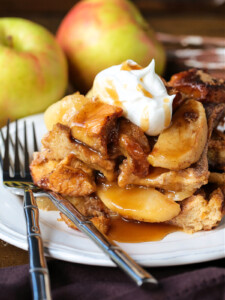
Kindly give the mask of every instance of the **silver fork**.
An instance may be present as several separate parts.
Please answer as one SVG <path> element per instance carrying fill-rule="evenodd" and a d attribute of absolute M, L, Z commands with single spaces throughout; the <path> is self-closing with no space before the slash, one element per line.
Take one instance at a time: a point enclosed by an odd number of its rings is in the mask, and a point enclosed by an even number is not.
<path fill-rule="evenodd" d="M 10 191 L 18 195 L 24 195 L 24 200 L 23 204 L 26 222 L 27 236 L 29 255 L 29 262 L 30 266 L 29 270 L 31 279 L 33 295 L 33 300 L 50 300 L 51 298 L 49 275 L 45 258 L 43 244 L 39 224 L 39 213 L 35 198 L 34 199 L 33 191 L 37 189 L 33 184 L 29 169 L 29 157 L 27 141 L 27 133 L 26 124 L 24 121 L 24 144 L 23 147 L 18 137 L 18 124 L 16 120 L 15 125 L 15 138 L 14 143 L 12 137 L 10 134 L 10 124 L 8 120 L 6 138 L 4 138 L 1 130 L 1 135 L 4 142 L 5 149 L 5 153 L 2 159 L 3 181 L 5 187 L 10 189 Z M 34 147 L 34 151 L 37 151 L 37 145 L 35 137 L 34 125 L 33 124 Z M 23 153 L 24 160 L 22 164 L 19 157 L 19 146 Z M 14 163 L 12 160 L 10 153 L 10 144 L 14 147 L 12 147 L 14 154 Z M 23 170 L 21 166 L 24 165 Z"/>
<path fill-rule="evenodd" d="M 78 229 L 90 238 L 105 254 L 109 256 L 111 260 L 127 274 L 138 286 L 143 287 L 153 288 L 158 286 L 158 281 L 150 274 L 140 266 L 125 252 L 116 244 L 110 240 L 97 229 L 89 219 L 89 218 L 81 214 L 69 201 L 58 194 L 54 192 L 41 190 L 37 187 L 31 182 L 26 182 L 27 188 L 32 190 L 35 196 L 44 196 L 48 197 L 59 210 L 64 214 L 76 225 Z M 37 145 L 34 127 L 33 125 L 33 130 L 34 150 L 37 151 Z M 8 142 L 4 144 L 9 144 L 9 129 L 7 129 L 7 138 Z M 28 157 L 27 148 L 27 144 L 25 141 L 26 148 L 25 153 Z M 9 168 L 9 158 L 7 158 L 7 168 Z M 8 182 L 4 183 L 8 186 Z M 13 189 L 17 188 L 15 185 Z M 26 134 L 26 129 L 24 131 Z M 27 160 L 25 164 L 26 166 Z"/>

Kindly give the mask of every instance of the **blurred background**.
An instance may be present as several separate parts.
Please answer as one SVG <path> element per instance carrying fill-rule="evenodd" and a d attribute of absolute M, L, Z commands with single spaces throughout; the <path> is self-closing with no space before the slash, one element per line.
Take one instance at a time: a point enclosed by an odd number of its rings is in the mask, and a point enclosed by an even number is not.
<path fill-rule="evenodd" d="M 69 79 L 68 83 L 66 67 L 61 73 L 62 78 L 53 74 L 54 84 L 50 84 L 52 77 L 46 73 L 54 69 L 42 67 L 42 75 L 46 75 L 46 80 L 40 89 L 37 84 L 31 84 L 28 89 L 29 76 L 36 76 L 35 79 L 38 83 L 39 77 L 34 68 L 28 75 L 28 68 L 24 67 L 24 74 L 20 77 L 19 73 L 23 69 L 16 66 L 10 67 L 11 60 L 6 63 L 7 55 L 2 61 L 2 68 L 6 71 L 5 64 L 9 71 L 13 69 L 11 77 L 2 72 L 0 102 L 0 125 L 5 124 L 7 118 L 13 119 L 43 111 L 52 103 L 61 99 L 63 95 L 72 93 L 77 90 L 84 94 L 91 88 L 95 75 L 100 71 L 114 64 L 114 55 L 116 57 L 118 52 L 126 59 L 131 57 L 142 65 L 147 65 L 145 60 L 153 59 L 149 50 L 148 56 L 139 54 L 134 59 L 133 54 L 143 50 L 151 38 L 143 31 L 144 38 L 130 42 L 132 46 L 123 48 L 122 46 L 130 44 L 127 38 L 126 33 L 118 42 L 122 47 L 114 47 L 111 34 L 109 40 L 104 40 L 101 29 L 102 23 L 108 28 L 105 22 L 92 22 L 98 15 L 98 9 L 90 10 L 90 6 L 86 5 L 81 18 L 73 17 L 61 35 L 61 42 L 58 35 L 58 41 L 66 55 L 69 66 Z M 167 63 L 165 67 L 164 51 L 161 46 L 157 48 L 160 43 L 154 41 L 152 50 L 156 49 L 155 53 L 156 67 L 162 67 L 157 72 L 168 81 L 172 74 L 191 68 L 205 69 L 215 77 L 225 79 L 225 0 L 131 0 L 141 12 L 145 19 L 155 31 L 157 39 L 163 44 L 166 51 Z M 28 19 L 41 25 L 54 34 L 57 32 L 62 21 L 67 14 L 78 1 L 72 0 L 40 0 L 36 1 L 26 0 L 0 0 L 0 17 L 16 17 Z M 130 14 L 124 1 L 115 0 L 116 4 L 122 3 L 120 11 L 123 17 Z M 89 43 L 92 39 L 99 48 L 100 53 L 108 51 L 109 56 L 95 56 L 95 48 Z M 6 33 L 6 41 L 13 52 L 13 37 Z M 116 19 L 116 12 L 113 19 L 116 25 L 123 26 L 122 19 Z M 98 38 L 94 38 L 92 29 L 99 33 Z M 107 6 L 107 0 L 99 1 L 102 6 Z M 79 23 L 85 28 L 79 35 Z M 108 34 L 112 33 L 115 27 L 109 27 Z M 84 49 L 79 46 L 80 41 L 84 42 Z M 109 50 L 111 45 L 118 50 L 118 51 Z M 30 97 L 32 93 L 33 105 L 30 105 Z M 60 63 L 56 69 L 62 71 Z M 22 66 L 26 66 L 26 60 L 23 60 Z M 44 59 L 40 57 L 40 63 L 44 63 Z M 89 10 L 92 14 L 86 18 Z M 23 40 L 23 46 L 28 42 Z M 64 39 L 70 41 L 64 43 Z M 22 84 L 21 78 L 25 81 Z M 20 53 L 15 51 L 15 55 Z M 18 90 L 14 89 L 18 85 Z M 109 7 L 113 10 L 109 3 Z"/>
<path fill-rule="evenodd" d="M 156 31 L 174 34 L 186 34 L 203 35 L 225 37 L 225 0 L 132 0 L 145 17 L 149 21 Z M 74 4 L 79 1 L 71 0 L 41 0 L 37 1 L 23 0 L 1 0 L 0 11 L 0 17 L 7 16 L 11 16 L 24 17 L 40 23 L 49 29 L 54 33 L 58 27 L 63 17 Z"/>
<path fill-rule="evenodd" d="M 201 68 L 207 68 L 212 69 L 212 72 L 220 77 L 224 77 L 225 61 L 225 54 L 224 49 L 225 39 L 225 0 L 132 0 L 147 20 L 158 34 L 158 39 L 162 41 L 167 51 L 168 60 L 166 76 L 167 78 L 173 73 L 191 67 L 192 63 L 198 61 L 197 67 Z M 0 17 L 9 16 L 23 17 L 34 21 L 44 26 L 55 34 L 61 20 L 77 1 L 71 0 L 41 0 L 37 1 L 23 0 L 1 0 L 0 11 Z M 212 38 L 199 40 L 188 37 L 185 35 L 206 36 Z M 203 49 L 201 53 L 194 51 L 197 49 Z M 192 49 L 192 51 L 181 51 L 184 49 Z M 191 63 L 189 57 L 193 58 Z"/>

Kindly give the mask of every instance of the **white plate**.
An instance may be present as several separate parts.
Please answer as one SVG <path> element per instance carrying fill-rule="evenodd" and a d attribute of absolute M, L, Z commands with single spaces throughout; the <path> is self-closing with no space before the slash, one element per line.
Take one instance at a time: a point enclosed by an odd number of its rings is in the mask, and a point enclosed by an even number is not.
<path fill-rule="evenodd" d="M 120 246 L 126 251 L 139 263 L 144 266 L 165 266 L 185 264 L 201 262 L 225 257 L 225 219 L 219 227 L 214 230 L 207 232 L 201 232 L 190 235 L 180 232 L 171 233 L 161 241 L 129 244 L 130 243 L 120 243 Z M 62 260 L 93 265 L 110 266 L 114 265 L 106 255 L 91 241 L 81 233 L 69 228 L 62 222 L 56 222 L 59 216 L 58 212 L 48 212 L 40 211 L 40 225 L 45 248 L 46 255 Z M 22 203 L 22 199 L 12 194 L 3 187 L 1 177 L 0 179 L 0 238 L 5 241 L 18 247 L 23 249 L 27 249 L 26 232 Z M 39 142 L 46 131 L 43 120 L 43 115 L 35 115 L 26 118 L 29 130 L 31 122 L 35 123 L 37 130 L 37 137 Z M 23 123 L 21 119 L 19 122 L 19 133 L 22 134 Z M 29 145 L 31 148 L 32 142 L 31 134 L 29 136 Z M 0 142 L 0 150 L 3 146 Z"/>

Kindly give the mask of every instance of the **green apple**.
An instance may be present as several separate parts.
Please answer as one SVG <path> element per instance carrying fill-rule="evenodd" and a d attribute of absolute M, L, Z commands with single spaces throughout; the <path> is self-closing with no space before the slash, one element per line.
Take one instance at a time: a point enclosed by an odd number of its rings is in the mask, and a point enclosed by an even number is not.
<path fill-rule="evenodd" d="M 100 71 L 113 65 L 119 64 L 128 59 L 132 59 L 144 67 L 148 65 L 153 57 L 156 61 L 156 73 L 162 74 L 165 64 L 165 53 L 163 47 L 156 39 L 153 31 L 135 6 L 127 0 L 85 0 L 77 3 L 69 12 L 65 17 L 60 26 L 57 33 L 57 39 L 66 53 L 69 63 L 71 75 L 74 84 L 80 91 L 85 92 L 91 87 L 95 76 Z"/>
<path fill-rule="evenodd" d="M 41 26 L 25 19 L 15 18 L 0 18 L 0 110 L 0 125 L 8 118 L 13 119 L 27 115 L 43 111 L 52 103 L 60 99 L 65 92 L 68 80 L 67 63 L 64 53 L 53 35 Z"/>

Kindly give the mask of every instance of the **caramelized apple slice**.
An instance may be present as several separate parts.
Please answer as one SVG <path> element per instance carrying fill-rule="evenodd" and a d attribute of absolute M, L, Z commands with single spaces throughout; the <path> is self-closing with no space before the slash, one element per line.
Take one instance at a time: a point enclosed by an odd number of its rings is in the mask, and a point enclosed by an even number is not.
<path fill-rule="evenodd" d="M 175 202 L 153 188 L 147 188 L 149 189 L 135 187 L 130 189 L 125 189 L 121 188 L 116 185 L 108 187 L 102 187 L 98 189 L 97 193 L 99 197 L 105 205 L 107 207 L 111 210 L 126 218 L 133 219 L 146 222 L 163 222 L 171 219 L 178 215 L 180 211 L 180 206 Z"/>
<path fill-rule="evenodd" d="M 160 134 L 158 140 L 154 146 L 153 150 L 148 157 L 149 163 L 153 166 L 165 168 L 172 170 L 180 170 L 188 167 L 199 160 L 205 146 L 207 139 L 207 121 L 205 111 L 203 106 L 200 102 L 193 100 L 188 100 L 176 111 L 173 117 L 171 126 Z"/>
<path fill-rule="evenodd" d="M 68 125 L 71 118 L 75 114 L 87 103 L 91 100 L 89 99 L 84 96 L 79 94 L 80 93 L 75 93 L 75 94 L 64 97 L 63 99 L 53 104 L 45 111 L 44 118 L 45 124 L 48 130 L 52 130 L 53 126 L 58 123 L 65 125 Z"/>
<path fill-rule="evenodd" d="M 81 141 L 82 143 L 99 152 L 105 157 L 107 156 L 107 145 L 117 140 L 118 133 L 118 129 L 116 125 L 117 118 L 122 115 L 122 109 L 99 101 L 98 99 L 90 99 L 77 93 L 66 97 L 49 107 L 46 111 L 44 117 L 46 126 L 49 131 L 52 130 L 53 126 L 58 123 L 69 126 L 70 127 L 72 136 L 77 140 Z"/>

